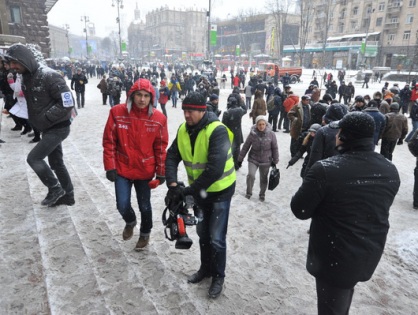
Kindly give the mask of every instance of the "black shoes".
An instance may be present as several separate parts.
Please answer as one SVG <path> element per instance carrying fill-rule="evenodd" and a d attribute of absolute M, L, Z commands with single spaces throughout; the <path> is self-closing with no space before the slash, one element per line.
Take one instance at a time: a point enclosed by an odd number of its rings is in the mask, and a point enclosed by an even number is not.
<path fill-rule="evenodd" d="M 188 283 L 193 283 L 193 284 L 201 282 L 204 278 L 209 278 L 210 276 L 211 275 L 207 272 L 203 271 L 199 269 L 196 273 L 192 274 L 187 280 Z"/>
<path fill-rule="evenodd" d="M 32 131 L 32 128 L 29 126 L 25 127 L 24 128 L 24 129 L 21 133 L 21 135 L 23 135 L 27 134 Z"/>
<path fill-rule="evenodd" d="M 66 194 L 59 184 L 57 184 L 57 185 L 51 188 L 49 188 L 49 191 L 47 195 L 43 201 L 42 200 L 41 205 L 50 207 L 55 205 L 58 200 Z"/>
<path fill-rule="evenodd" d="M 13 131 L 18 131 L 22 130 L 22 126 L 20 125 L 21 126 L 17 125 L 14 125 L 16 126 L 10 129 Z"/>
<path fill-rule="evenodd" d="M 75 203 L 74 195 L 65 194 L 65 195 L 58 199 L 54 205 L 53 206 L 65 205 L 69 206 L 73 206 Z"/>
<path fill-rule="evenodd" d="M 42 139 L 38 138 L 33 138 L 35 139 L 30 140 L 29 143 L 36 143 L 40 141 Z"/>
<path fill-rule="evenodd" d="M 208 293 L 210 298 L 217 298 L 221 293 L 223 288 L 224 278 L 213 278 L 212 281 L 212 283 L 209 289 Z"/>

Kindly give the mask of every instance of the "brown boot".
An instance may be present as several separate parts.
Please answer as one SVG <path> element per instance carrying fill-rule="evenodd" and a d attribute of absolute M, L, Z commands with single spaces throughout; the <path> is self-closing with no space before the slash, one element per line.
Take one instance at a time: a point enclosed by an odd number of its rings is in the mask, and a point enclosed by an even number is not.
<path fill-rule="evenodd" d="M 134 229 L 135 225 L 126 225 L 123 231 L 123 240 L 128 240 L 132 238 L 134 231 Z"/>
<path fill-rule="evenodd" d="M 140 251 L 142 250 L 148 245 L 149 241 L 149 236 L 140 236 L 135 248 L 135 251 Z"/>

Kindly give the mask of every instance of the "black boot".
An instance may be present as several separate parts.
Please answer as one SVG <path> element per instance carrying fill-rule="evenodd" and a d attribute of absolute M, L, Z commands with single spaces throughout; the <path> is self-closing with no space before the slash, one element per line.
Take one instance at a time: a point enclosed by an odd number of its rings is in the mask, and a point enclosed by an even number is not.
<path fill-rule="evenodd" d="M 65 195 L 65 191 L 64 191 L 59 183 L 53 187 L 49 188 L 49 191 L 47 195 L 43 201 L 42 200 L 41 205 L 51 206 L 55 205 L 55 204 L 61 197 Z"/>
<path fill-rule="evenodd" d="M 75 203 L 74 194 L 65 194 L 65 195 L 58 199 L 55 204 L 52 205 L 53 207 L 61 205 L 73 206 Z"/>
<path fill-rule="evenodd" d="M 223 288 L 224 278 L 213 278 L 212 281 L 212 283 L 208 291 L 209 297 L 213 298 L 217 298 L 221 293 Z"/>
<path fill-rule="evenodd" d="M 187 282 L 190 283 L 197 283 L 201 282 L 204 278 L 210 277 L 210 274 L 207 272 L 200 269 L 197 272 L 188 277 Z"/>

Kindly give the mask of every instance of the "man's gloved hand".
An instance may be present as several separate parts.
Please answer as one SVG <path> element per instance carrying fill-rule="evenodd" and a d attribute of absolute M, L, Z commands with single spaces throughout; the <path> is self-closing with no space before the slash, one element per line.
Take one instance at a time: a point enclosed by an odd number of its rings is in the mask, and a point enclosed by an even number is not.
<path fill-rule="evenodd" d="M 72 88 L 71 86 L 71 90 L 74 90 L 73 86 Z"/>
<path fill-rule="evenodd" d="M 403 145 L 403 139 L 399 139 L 397 143 L 397 145 Z"/>
<path fill-rule="evenodd" d="M 165 198 L 165 202 L 166 206 L 170 209 L 174 209 L 181 201 L 183 201 L 184 196 L 183 194 L 183 190 L 181 186 L 177 185 L 178 186 L 169 186 L 169 188 L 167 194 Z"/>
<path fill-rule="evenodd" d="M 106 171 L 106 177 L 109 181 L 114 182 L 115 182 L 117 176 L 117 172 L 116 169 L 112 169 L 114 170 L 110 170 Z"/>
<path fill-rule="evenodd" d="M 236 170 L 240 169 L 242 166 L 242 161 L 237 161 Z"/>

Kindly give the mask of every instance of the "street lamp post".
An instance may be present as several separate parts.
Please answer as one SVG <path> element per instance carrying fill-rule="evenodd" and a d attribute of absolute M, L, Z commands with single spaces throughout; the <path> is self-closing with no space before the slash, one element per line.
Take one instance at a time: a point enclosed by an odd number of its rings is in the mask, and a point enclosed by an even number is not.
<path fill-rule="evenodd" d="M 209 0 L 209 8 L 207 13 L 208 21 L 208 32 L 207 30 L 208 38 L 207 43 L 208 47 L 207 52 L 207 58 L 209 61 L 211 53 L 210 44 L 211 25 L 211 0 Z"/>
<path fill-rule="evenodd" d="M 120 9 L 122 9 L 124 8 L 123 4 L 123 0 L 112 0 L 112 6 L 114 7 L 116 3 L 117 8 L 117 12 L 118 16 L 115 21 L 118 23 L 119 46 L 119 53 L 121 58 L 122 56 L 122 46 L 121 33 L 120 16 Z"/>
<path fill-rule="evenodd" d="M 87 24 L 89 21 L 89 17 L 87 16 L 82 16 L 81 19 L 81 21 L 84 21 L 85 27 L 84 26 L 84 31 L 86 35 L 85 34 L 86 38 L 85 37 L 86 44 L 86 60 L 89 56 L 88 41 L 88 35 Z"/>
<path fill-rule="evenodd" d="M 71 57 L 71 49 L 70 47 L 69 32 L 70 27 L 67 23 L 66 25 L 65 23 L 64 28 L 66 31 L 67 42 L 68 52 L 68 56 Z"/>

